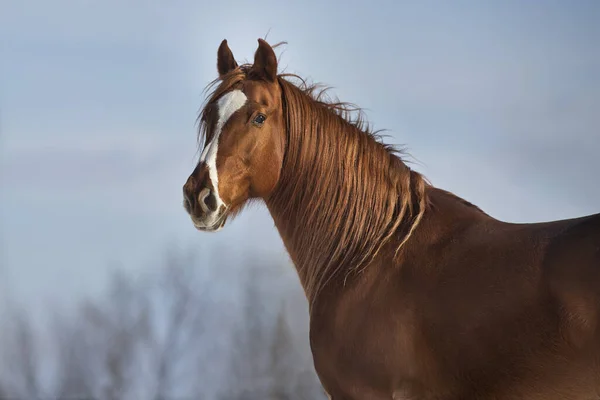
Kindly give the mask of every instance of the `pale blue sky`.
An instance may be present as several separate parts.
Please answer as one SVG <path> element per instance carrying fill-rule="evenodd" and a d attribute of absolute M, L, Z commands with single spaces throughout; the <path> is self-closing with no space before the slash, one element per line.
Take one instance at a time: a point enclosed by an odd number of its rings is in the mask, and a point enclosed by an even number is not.
<path fill-rule="evenodd" d="M 246 2 L 73 0 L 13 0 L 0 4 L 0 136 L 2 257 L 0 290 L 36 306 L 53 299 L 66 300 L 101 289 L 114 263 L 134 274 L 157 265 L 166 245 L 203 251 L 215 244 L 232 258 L 246 245 L 283 255 L 283 248 L 270 218 L 263 207 L 253 207 L 216 235 L 196 232 L 181 205 L 181 187 L 196 163 L 195 122 L 205 84 L 216 77 L 216 49 L 225 37 L 239 62 L 252 60 L 258 39 L 268 33 L 270 42 L 288 41 L 281 59 L 285 69 L 333 86 L 338 97 L 365 107 L 374 127 L 389 129 L 390 141 L 406 145 L 432 183 L 461 195 L 500 219 L 524 222 L 563 218 L 600 212 L 600 130 L 600 2 L 594 1 L 495 2 L 471 1 L 368 2 L 358 1 Z"/>

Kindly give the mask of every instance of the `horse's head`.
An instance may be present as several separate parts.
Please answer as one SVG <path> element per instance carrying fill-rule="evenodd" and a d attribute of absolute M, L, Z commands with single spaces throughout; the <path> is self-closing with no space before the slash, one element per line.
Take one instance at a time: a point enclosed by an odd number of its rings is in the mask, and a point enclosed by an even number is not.
<path fill-rule="evenodd" d="M 278 83 L 276 55 L 270 45 L 259 38 L 259 45 L 256 51 L 253 66 L 238 66 L 225 39 L 218 49 L 217 65 L 220 83 L 202 111 L 200 121 L 204 136 L 204 147 L 199 162 L 183 187 L 184 206 L 197 229 L 205 231 L 217 231 L 223 227 L 228 216 L 240 209 L 250 198 L 267 198 L 271 194 L 278 182 L 284 155 L 285 135 L 281 96 L 281 89 Z"/>

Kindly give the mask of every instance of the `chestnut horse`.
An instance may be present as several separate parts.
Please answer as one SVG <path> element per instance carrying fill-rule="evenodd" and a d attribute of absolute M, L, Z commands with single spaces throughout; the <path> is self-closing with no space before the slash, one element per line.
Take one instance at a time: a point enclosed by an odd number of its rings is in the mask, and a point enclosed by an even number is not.
<path fill-rule="evenodd" d="M 568 220 L 518 225 L 497 220 L 470 203 L 449 192 L 433 187 L 418 173 L 410 169 L 392 148 L 383 144 L 349 105 L 326 100 L 321 91 L 296 76 L 277 73 L 277 59 L 272 47 L 260 38 L 253 65 L 238 65 L 225 40 L 219 45 L 217 63 L 219 78 L 210 85 L 213 90 L 200 114 L 200 136 L 205 144 L 199 162 L 184 186 L 184 205 L 197 230 L 217 231 L 252 198 L 264 201 L 297 270 L 310 307 L 310 341 L 315 368 L 326 392 L 333 399 L 545 399 L 600 399 L 600 214 Z"/>

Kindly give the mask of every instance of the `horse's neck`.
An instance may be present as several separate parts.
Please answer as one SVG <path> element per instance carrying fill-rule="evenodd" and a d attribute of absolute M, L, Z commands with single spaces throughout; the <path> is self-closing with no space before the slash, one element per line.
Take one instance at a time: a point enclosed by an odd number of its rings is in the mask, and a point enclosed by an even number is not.
<path fill-rule="evenodd" d="M 410 191 L 410 170 L 397 158 L 379 147 L 370 151 L 355 152 L 355 158 L 348 162 L 346 153 L 319 155 L 329 157 L 329 171 L 314 166 L 319 160 L 304 161 L 306 165 L 300 165 L 292 171 L 281 171 L 285 181 L 281 182 L 272 197 L 265 200 L 286 248 L 296 267 L 302 284 L 309 297 L 311 293 L 322 288 L 323 282 L 346 276 L 352 269 L 357 267 L 385 241 L 386 230 L 390 231 L 389 226 L 395 224 L 390 219 L 397 210 L 393 202 L 400 199 L 397 182 L 393 183 L 394 179 L 405 182 Z M 380 189 L 384 194 L 376 196 L 371 187 L 356 182 L 380 182 Z M 331 170 L 344 172 L 342 177 L 330 174 Z M 357 170 L 354 165 L 368 165 L 369 169 Z M 363 199 L 359 208 L 354 200 L 358 197 Z M 381 162 L 382 157 L 389 157 L 389 162 Z M 381 187 L 389 182 L 389 191 Z"/>
<path fill-rule="evenodd" d="M 315 274 L 314 268 L 320 268 L 332 259 L 326 256 L 332 254 L 331 250 L 341 238 L 337 237 L 335 232 L 322 230 L 317 228 L 304 219 L 307 214 L 307 204 L 298 201 L 294 198 L 279 199 L 275 202 L 267 199 L 266 203 L 287 250 L 298 271 L 299 278 L 308 296 L 311 301 L 311 276 Z M 448 237 L 458 234 L 466 227 L 472 224 L 485 219 L 492 220 L 489 216 L 473 205 L 451 193 L 429 186 L 426 190 L 431 202 L 431 208 L 425 212 L 422 223 L 423 229 L 417 228 L 413 237 L 406 242 L 406 246 L 413 252 L 436 241 L 443 241 Z M 334 282 L 341 282 L 347 277 L 354 264 L 341 262 L 337 262 L 335 274 L 329 277 Z M 305 188 L 306 191 L 316 191 L 308 195 L 318 196 L 319 186 L 316 181 L 314 186 Z M 401 240 L 399 236 L 391 238 L 390 246 L 397 246 Z M 346 257 L 341 257 L 344 261 L 357 259 L 351 254 Z M 351 249 L 344 248 L 341 250 L 351 252 Z M 319 207 L 319 204 L 312 204 L 313 207 Z M 283 204 L 291 206 L 282 208 Z M 369 213 L 368 209 L 362 211 Z M 326 273 L 331 274 L 331 270 Z"/>
<path fill-rule="evenodd" d="M 310 305 L 315 300 L 319 290 L 318 280 L 327 281 L 330 285 L 340 281 L 334 276 L 341 276 L 350 272 L 349 264 L 338 263 L 335 272 L 326 271 L 327 264 L 333 260 L 319 256 L 330 253 L 330 245 L 337 240 L 323 232 L 299 221 L 300 213 L 283 212 L 277 207 L 273 207 L 267 202 L 269 210 L 286 249 L 296 269 L 300 281 Z"/>

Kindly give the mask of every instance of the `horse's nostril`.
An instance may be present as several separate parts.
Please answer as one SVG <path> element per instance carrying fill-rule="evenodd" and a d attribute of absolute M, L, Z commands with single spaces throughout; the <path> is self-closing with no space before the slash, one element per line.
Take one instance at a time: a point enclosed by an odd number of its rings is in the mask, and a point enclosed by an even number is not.
<path fill-rule="evenodd" d="M 211 190 L 205 187 L 199 194 L 198 199 L 200 206 L 204 212 L 215 212 L 217 208 L 217 204 L 216 199 Z"/>
<path fill-rule="evenodd" d="M 184 188 L 183 193 L 183 204 L 184 208 L 188 211 L 190 211 L 192 207 L 192 203 L 188 194 L 186 190 Z"/>

